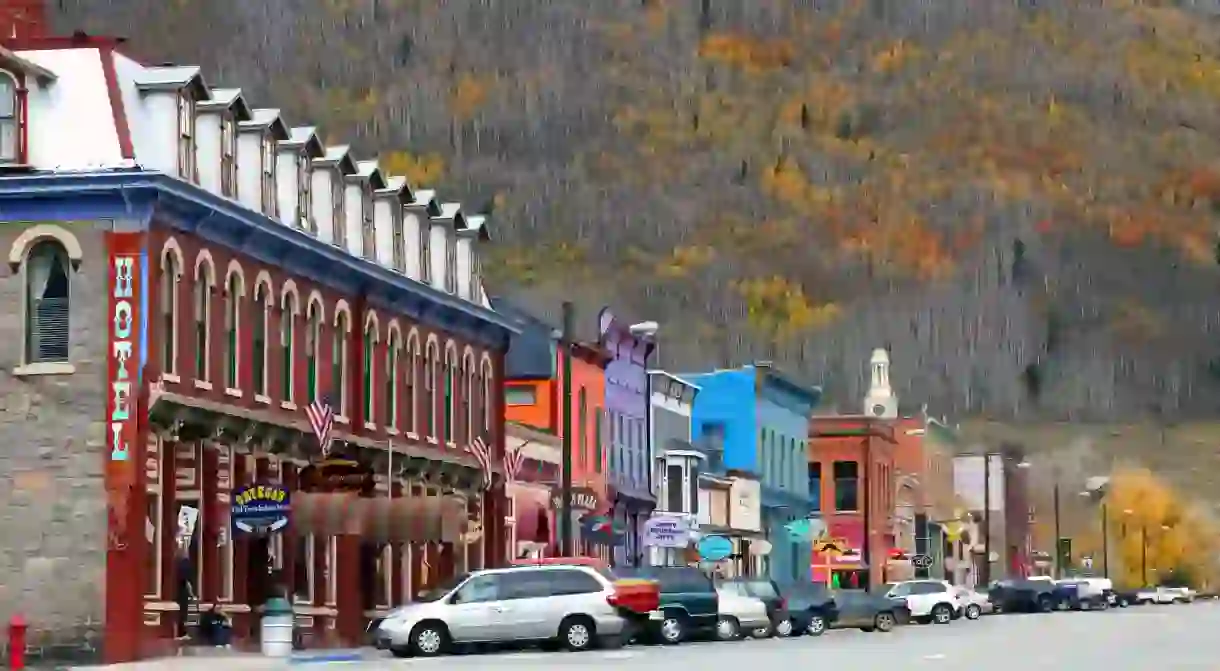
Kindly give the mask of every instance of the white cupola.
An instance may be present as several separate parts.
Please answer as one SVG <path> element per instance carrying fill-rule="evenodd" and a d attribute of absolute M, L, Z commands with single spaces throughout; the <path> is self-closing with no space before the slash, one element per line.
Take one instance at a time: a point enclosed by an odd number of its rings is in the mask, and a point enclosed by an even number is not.
<path fill-rule="evenodd" d="M 885 419 L 897 419 L 898 401 L 891 387 L 889 369 L 890 360 L 886 349 L 878 348 L 873 351 L 869 364 L 870 370 L 870 387 L 864 399 L 864 414 L 873 417 Z"/>

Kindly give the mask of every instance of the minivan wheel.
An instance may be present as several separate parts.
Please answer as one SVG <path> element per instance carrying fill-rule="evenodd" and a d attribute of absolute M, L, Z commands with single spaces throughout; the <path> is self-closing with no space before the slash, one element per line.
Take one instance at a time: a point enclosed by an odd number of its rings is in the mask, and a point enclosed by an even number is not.
<path fill-rule="evenodd" d="M 827 621 L 824 615 L 816 614 L 812 614 L 805 628 L 805 633 L 810 636 L 820 636 L 825 633 L 827 626 Z"/>
<path fill-rule="evenodd" d="M 943 604 L 939 604 L 934 606 L 931 612 L 931 619 L 936 624 L 949 624 L 952 619 L 952 609 L 948 606 Z"/>
<path fill-rule="evenodd" d="M 717 620 L 716 630 L 717 638 L 723 641 L 734 640 L 738 638 L 740 634 L 740 625 L 736 619 L 728 616 L 722 616 Z"/>
<path fill-rule="evenodd" d="M 785 618 L 775 625 L 775 632 L 778 637 L 788 637 L 792 635 L 793 631 L 793 621 L 789 618 Z"/>
<path fill-rule="evenodd" d="M 670 645 L 680 644 L 685 636 L 685 625 L 682 618 L 678 615 L 666 613 L 665 617 L 660 626 L 660 636 L 663 643 Z"/>
<path fill-rule="evenodd" d="M 981 614 L 981 608 L 976 604 L 971 604 L 966 607 L 965 613 L 965 617 L 970 620 L 976 620 L 980 618 Z"/>
<path fill-rule="evenodd" d="M 1039 612 L 1045 613 L 1052 612 L 1054 605 L 1050 597 L 1044 595 L 1038 598 L 1037 603 L 1037 608 Z"/>
<path fill-rule="evenodd" d="M 588 650 L 592 648 L 596 639 L 593 622 L 585 617 L 576 616 L 567 618 L 561 623 L 559 630 L 559 642 L 569 650 L 576 652 Z"/>
<path fill-rule="evenodd" d="M 883 633 L 890 633 L 895 627 L 896 622 L 893 614 L 886 612 L 876 614 L 874 622 L 874 630 Z"/>
<path fill-rule="evenodd" d="M 415 656 L 424 657 L 433 657 L 444 653 L 448 647 L 449 639 L 447 630 L 442 623 L 426 622 L 416 626 L 410 637 L 410 650 Z"/>

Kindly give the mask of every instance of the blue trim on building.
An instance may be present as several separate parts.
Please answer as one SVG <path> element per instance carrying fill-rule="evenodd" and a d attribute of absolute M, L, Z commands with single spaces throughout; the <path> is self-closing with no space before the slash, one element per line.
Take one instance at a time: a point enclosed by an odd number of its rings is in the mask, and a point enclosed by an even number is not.
<path fill-rule="evenodd" d="M 392 311 L 495 348 L 506 349 L 511 335 L 519 331 L 512 321 L 492 310 L 441 291 L 349 253 L 226 198 L 162 173 L 136 169 L 95 172 L 37 173 L 0 177 L 0 221 L 21 221 L 89 219 L 113 219 L 116 231 L 148 229 L 155 210 L 159 222 L 351 296 L 364 295 L 370 307 Z"/>
<path fill-rule="evenodd" d="M 783 508 L 799 517 L 804 517 L 814 510 L 813 500 L 796 492 L 786 491 L 764 484 L 761 488 L 761 506 L 768 508 Z"/>

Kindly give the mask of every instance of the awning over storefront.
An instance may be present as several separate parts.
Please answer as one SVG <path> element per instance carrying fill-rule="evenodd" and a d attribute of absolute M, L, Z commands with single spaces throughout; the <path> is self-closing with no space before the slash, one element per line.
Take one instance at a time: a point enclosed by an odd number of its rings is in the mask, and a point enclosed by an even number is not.
<path fill-rule="evenodd" d="M 453 496 L 436 497 L 416 496 L 391 499 L 387 497 L 370 498 L 348 493 L 297 493 L 292 499 L 291 525 L 297 533 L 323 536 L 356 535 L 377 542 L 457 542 L 467 530 L 468 518 L 465 499 Z"/>

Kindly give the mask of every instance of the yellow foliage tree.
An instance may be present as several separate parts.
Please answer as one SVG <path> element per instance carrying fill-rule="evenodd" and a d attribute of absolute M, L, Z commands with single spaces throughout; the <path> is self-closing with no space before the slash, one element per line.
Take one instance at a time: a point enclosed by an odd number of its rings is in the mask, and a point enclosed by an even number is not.
<path fill-rule="evenodd" d="M 401 175 L 406 177 L 410 185 L 414 188 L 430 185 L 436 186 L 443 177 L 445 169 L 445 162 L 443 156 L 438 153 L 416 154 L 404 150 L 390 152 L 379 156 L 379 165 L 384 172 L 390 175 Z"/>
<path fill-rule="evenodd" d="M 1217 530 L 1211 522 L 1187 501 L 1169 484 L 1145 468 L 1121 468 L 1112 475 L 1106 497 L 1109 542 L 1110 574 L 1117 584 L 1132 587 L 1169 580 L 1187 578 L 1199 585 L 1212 578 L 1217 547 Z M 1100 537 L 1095 533 L 1085 541 L 1085 546 L 1100 549 Z M 1099 558 L 1102 554 L 1095 550 L 1094 557 Z"/>
<path fill-rule="evenodd" d="M 806 295 L 801 286 L 779 276 L 741 280 L 735 284 L 735 289 L 746 303 L 748 323 L 754 329 L 766 335 L 774 345 L 786 340 L 800 333 L 828 323 L 840 315 L 840 308 L 836 303 L 813 304 Z"/>
<path fill-rule="evenodd" d="M 455 118 L 461 121 L 469 120 L 487 100 L 490 87 L 489 82 L 484 78 L 471 74 L 464 74 L 458 78 L 452 89 L 450 97 L 450 108 Z"/>

